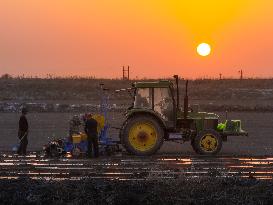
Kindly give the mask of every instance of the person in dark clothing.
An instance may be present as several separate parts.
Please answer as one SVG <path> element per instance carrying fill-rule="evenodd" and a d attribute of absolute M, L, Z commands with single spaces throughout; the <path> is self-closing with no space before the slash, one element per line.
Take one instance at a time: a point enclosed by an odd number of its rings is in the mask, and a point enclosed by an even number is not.
<path fill-rule="evenodd" d="M 87 155 L 90 159 L 92 157 L 93 153 L 92 154 L 94 148 L 94 156 L 95 158 L 99 157 L 99 151 L 98 138 L 98 134 L 97 130 L 98 124 L 96 120 L 92 118 L 92 116 L 91 114 L 87 114 L 89 115 L 85 116 L 85 127 L 84 129 L 87 135 L 88 147 Z"/>
<path fill-rule="evenodd" d="M 19 123 L 18 137 L 20 141 L 20 144 L 17 153 L 20 155 L 26 155 L 26 151 L 28 143 L 27 134 L 28 136 L 28 122 L 26 117 L 27 111 L 27 109 L 25 108 L 22 109 L 22 114 L 20 118 Z"/>

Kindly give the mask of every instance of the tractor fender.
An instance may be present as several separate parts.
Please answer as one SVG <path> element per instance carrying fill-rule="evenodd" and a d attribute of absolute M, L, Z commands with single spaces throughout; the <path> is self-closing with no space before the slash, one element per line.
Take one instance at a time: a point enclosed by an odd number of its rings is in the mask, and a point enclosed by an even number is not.
<path fill-rule="evenodd" d="M 133 109 L 135 110 L 130 110 L 130 112 L 126 113 L 126 119 L 123 124 L 120 131 L 120 136 L 122 132 L 122 131 L 126 124 L 129 119 L 133 117 L 141 115 L 146 115 L 147 117 L 147 115 L 151 116 L 158 121 L 158 122 L 163 129 L 165 133 L 165 138 L 167 137 L 167 133 L 166 129 L 167 130 L 165 122 L 163 121 L 159 114 L 158 114 L 152 110 L 145 110 L 145 111 L 141 109 L 137 110 L 138 109 Z"/>

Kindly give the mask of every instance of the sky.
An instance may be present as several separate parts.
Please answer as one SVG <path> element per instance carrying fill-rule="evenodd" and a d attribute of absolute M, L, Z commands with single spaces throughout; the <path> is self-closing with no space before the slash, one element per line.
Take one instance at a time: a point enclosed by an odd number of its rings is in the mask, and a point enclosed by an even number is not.
<path fill-rule="evenodd" d="M 6 73 L 14 75 L 45 76 L 49 74 L 60 76 L 69 76 L 73 75 L 112 78 L 122 77 L 122 65 L 130 65 L 132 78 L 151 77 L 155 78 L 168 77 L 176 74 L 188 78 L 218 77 L 220 73 L 225 77 L 239 77 L 238 71 L 242 69 L 245 77 L 273 77 L 273 0 L 267 0 L 114 0 L 0 0 L 0 75 Z M 210 44 L 213 52 L 208 56 L 204 57 L 197 54 L 196 47 L 203 42 Z"/>

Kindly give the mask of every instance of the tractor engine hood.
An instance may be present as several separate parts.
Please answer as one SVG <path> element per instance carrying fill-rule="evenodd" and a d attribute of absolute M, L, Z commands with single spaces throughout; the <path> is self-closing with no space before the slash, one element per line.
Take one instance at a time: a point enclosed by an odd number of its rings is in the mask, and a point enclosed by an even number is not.
<path fill-rule="evenodd" d="M 219 119 L 219 116 L 218 115 L 214 113 L 200 112 L 188 112 L 188 119 Z M 180 117 L 182 118 L 183 116 L 183 112 L 182 112 Z"/>

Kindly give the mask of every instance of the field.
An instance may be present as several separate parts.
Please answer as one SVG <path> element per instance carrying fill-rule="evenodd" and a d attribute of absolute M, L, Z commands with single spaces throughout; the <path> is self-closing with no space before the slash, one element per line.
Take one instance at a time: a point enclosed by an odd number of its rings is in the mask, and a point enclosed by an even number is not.
<path fill-rule="evenodd" d="M 229 112 L 229 117 L 233 119 L 242 119 L 243 128 L 249 132 L 249 137 L 231 137 L 223 144 L 223 148 L 220 154 L 225 155 L 247 155 L 251 156 L 258 155 L 273 155 L 273 141 L 272 137 L 273 129 L 273 113 L 249 112 Z M 68 120 L 76 113 L 30 113 L 28 117 L 30 125 L 29 144 L 29 149 L 35 151 L 41 150 L 43 144 L 47 143 L 49 137 L 53 136 L 62 138 L 67 136 L 68 132 Z M 17 142 L 17 122 L 20 115 L 17 113 L 2 113 L 0 120 L 1 135 L 0 142 L 2 151 L 7 150 L 5 151 L 11 150 L 12 145 Z M 171 142 L 165 142 L 164 145 L 160 151 L 160 153 L 180 153 L 181 155 L 186 154 L 194 154 L 190 145 L 187 141 L 185 144 L 178 144 Z M 122 113 L 111 113 L 111 126 L 120 127 L 123 117 Z M 117 138 L 118 132 L 111 128 L 110 133 L 114 138 Z M 223 117 L 220 119 L 224 120 L 225 113 L 216 113 Z"/>
<path fill-rule="evenodd" d="M 104 157 L 97 159 L 58 159 L 53 161 L 32 155 L 23 158 L 10 154 L 12 146 L 17 142 L 17 132 L 20 107 L 24 105 L 28 107 L 30 111 L 27 117 L 30 125 L 29 142 L 28 150 L 38 153 L 51 137 L 66 137 L 68 133 L 68 121 L 73 115 L 88 112 L 97 112 L 99 103 L 99 83 L 104 82 L 106 87 L 110 87 L 110 111 L 109 116 L 111 126 L 120 127 L 124 119 L 124 110 L 132 103 L 128 93 L 113 93 L 115 89 L 130 87 L 132 81 L 87 79 L 0 79 L 0 128 L 1 132 L 0 143 L 0 180 L 0 201 L 9 204 L 68 204 L 129 204 L 188 204 L 272 204 L 273 150 L 273 79 L 249 79 L 241 81 L 232 79 L 222 80 L 197 80 L 189 82 L 190 104 L 199 104 L 201 110 L 214 112 L 219 115 L 221 121 L 225 121 L 225 111 L 228 110 L 228 119 L 242 119 L 242 128 L 249 132 L 249 137 L 230 137 L 217 157 L 203 158 L 194 153 L 189 143 L 180 144 L 166 141 L 155 157 L 143 158 L 136 158 L 123 153 L 122 156 Z M 114 139 L 118 139 L 118 131 L 111 128 L 110 133 Z M 180 81 L 181 91 L 183 97 L 184 81 Z M 62 178 L 66 171 L 68 175 Z"/>
<path fill-rule="evenodd" d="M 97 112 L 97 107 L 100 99 L 99 94 L 99 84 L 103 82 L 108 89 L 109 100 L 112 112 L 110 114 L 112 126 L 119 127 L 124 119 L 123 114 L 125 109 L 131 105 L 131 96 L 126 92 L 115 93 L 114 91 L 118 89 L 130 87 L 134 81 L 130 81 L 102 79 L 89 79 L 73 78 L 63 79 L 59 78 L 55 79 L 51 78 L 46 79 L 30 78 L 0 78 L 0 110 L 1 114 L 0 123 L 1 132 L 3 137 L 0 138 L 0 150 L 9 150 L 12 144 L 16 143 L 17 127 L 17 123 L 19 116 L 20 107 L 23 105 L 28 106 L 30 113 L 28 117 L 30 122 L 29 150 L 39 150 L 49 137 L 63 137 L 67 136 L 68 130 L 68 120 L 75 114 L 89 112 Z M 189 94 L 190 104 L 200 104 L 200 110 L 215 112 L 221 116 L 221 120 L 224 120 L 226 110 L 230 112 L 229 117 L 236 119 L 242 119 L 243 128 L 249 132 L 249 138 L 233 137 L 225 143 L 221 154 L 242 154 L 265 155 L 272 154 L 273 140 L 271 140 L 273 119 L 273 79 L 247 79 L 243 80 L 229 79 L 220 80 L 201 79 L 189 81 Z M 161 152 L 193 153 L 188 143 L 182 144 L 167 143 L 162 147 Z M 185 80 L 181 80 L 180 83 L 181 92 L 180 101 L 182 101 Z M 117 131 L 111 130 L 113 136 L 117 135 Z"/>
<path fill-rule="evenodd" d="M 129 204 L 133 205 L 142 204 L 162 204 L 166 205 L 177 204 L 189 204 L 193 205 L 198 204 L 221 204 L 225 205 L 232 204 L 272 204 L 273 200 L 272 195 L 273 183 L 266 181 L 259 181 L 251 179 L 241 180 L 243 179 L 228 179 L 200 178 L 189 180 L 186 178 L 172 180 L 146 181 L 145 183 L 136 181 L 114 181 L 94 180 L 72 181 L 41 181 L 26 179 L 12 180 L 0 180 L 0 200 L 5 204 L 99 204 L 124 205 Z"/>
<path fill-rule="evenodd" d="M 115 93 L 116 89 L 126 88 L 130 87 L 134 80 L 130 81 L 102 79 L 80 79 L 76 78 L 66 79 L 62 79 L 14 78 L 9 79 L 0 78 L 0 102 L 3 104 L 12 102 L 21 104 L 32 103 L 67 104 L 83 104 L 87 103 L 92 104 L 97 104 L 99 101 L 99 84 L 104 83 L 105 87 L 109 88 L 110 98 L 111 103 L 119 105 L 128 105 L 131 99 L 127 92 Z M 204 79 L 205 80 L 189 80 L 189 89 L 190 103 L 194 104 L 197 103 L 206 110 L 216 110 L 220 111 L 224 109 L 242 111 L 242 110 L 255 111 L 273 111 L 273 79 L 247 79 L 243 80 L 229 79 L 220 80 Z M 184 94 L 185 81 L 180 79 L 180 100 L 182 100 Z M 0 103 L 0 110 L 4 111 Z"/>
<path fill-rule="evenodd" d="M 25 157 L 15 156 L 5 153 L 0 154 L 0 201 L 6 204 L 108 204 L 212 204 L 272 204 L 273 199 L 272 195 L 273 157 L 230 157 L 224 156 L 210 157 L 171 155 L 161 154 L 148 157 L 123 156 L 101 157 L 97 159 L 75 159 L 71 158 L 51 159 L 45 158 L 33 153 Z"/>

